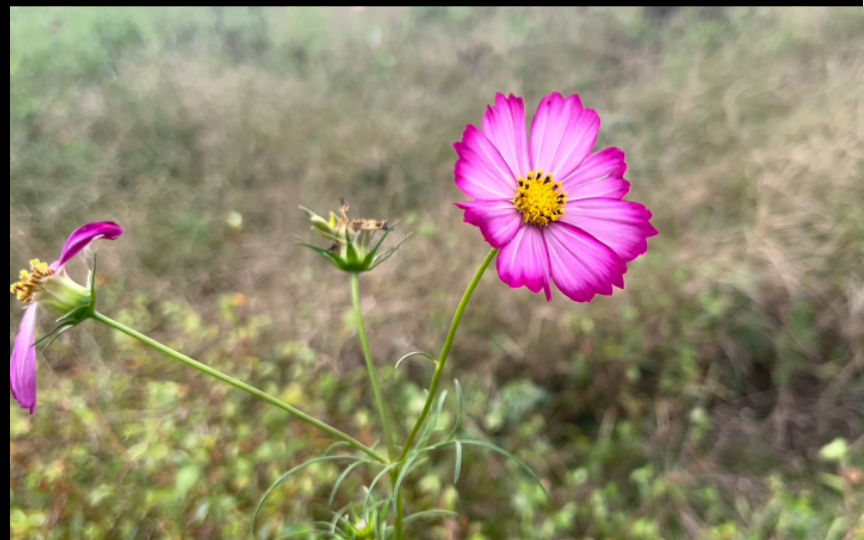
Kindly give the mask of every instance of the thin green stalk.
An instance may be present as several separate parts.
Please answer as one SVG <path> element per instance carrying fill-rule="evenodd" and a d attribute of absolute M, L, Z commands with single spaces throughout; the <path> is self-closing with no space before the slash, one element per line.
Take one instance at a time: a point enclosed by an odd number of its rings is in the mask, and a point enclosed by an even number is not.
<path fill-rule="evenodd" d="M 401 493 L 397 495 L 396 505 L 395 528 L 395 540 L 403 540 L 404 536 L 404 508 L 403 501 Z M 398 474 L 397 476 L 397 482 L 398 480 Z"/>
<path fill-rule="evenodd" d="M 389 463 L 386 459 L 370 448 L 354 438 L 331 426 L 312 417 L 305 413 L 262 391 L 178 352 L 106 316 L 94 311 L 91 315 L 91 318 L 133 338 L 169 357 L 183 363 L 268 403 L 288 413 L 304 423 L 308 424 L 364 453 L 376 461 L 384 464 Z"/>
<path fill-rule="evenodd" d="M 445 342 L 437 361 L 436 368 L 424 408 L 405 444 L 398 462 L 403 464 L 431 410 L 443 375 L 444 368 L 455 338 L 459 325 L 469 302 L 480 281 L 491 263 L 498 253 L 499 249 L 492 249 L 480 266 L 465 292 L 456 310 Z M 404 536 L 404 516 L 403 501 L 400 493 L 397 497 L 395 523 L 396 540 L 402 540 Z M 395 471 L 397 478 L 401 473 L 401 467 Z"/>
<path fill-rule="evenodd" d="M 391 460 L 396 456 L 396 449 L 393 437 L 393 432 L 388 412 L 384 401 L 378 376 L 371 353 L 365 328 L 363 321 L 360 303 L 359 274 L 352 273 L 351 284 L 352 282 L 352 296 L 359 337 L 361 343 L 370 380 L 376 403 L 381 420 L 382 427 L 388 451 L 388 455 Z"/>
<path fill-rule="evenodd" d="M 397 453 L 389 413 L 384 401 L 378 376 L 371 353 L 363 320 L 360 299 L 359 274 L 352 273 L 352 297 L 359 336 L 374 396 L 379 413 L 390 460 L 392 461 Z M 396 529 L 395 540 L 403 540 L 403 528 L 400 510 L 397 506 Z M 394 487 L 399 474 L 395 468 L 391 473 L 391 481 Z"/>
<path fill-rule="evenodd" d="M 440 384 L 446 362 L 453 344 L 459 325 L 469 302 L 483 275 L 498 253 L 499 249 L 492 249 L 478 269 L 474 277 L 465 292 L 458 306 L 445 342 L 438 359 L 436 368 L 424 408 L 405 444 L 402 452 L 399 461 L 404 462 L 414 443 L 416 438 L 424 423 L 434 403 L 437 391 Z"/>

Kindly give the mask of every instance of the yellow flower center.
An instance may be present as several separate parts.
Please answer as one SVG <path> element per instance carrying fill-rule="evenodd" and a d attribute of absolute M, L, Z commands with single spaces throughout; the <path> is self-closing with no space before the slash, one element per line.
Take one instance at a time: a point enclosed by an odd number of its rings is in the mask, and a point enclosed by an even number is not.
<path fill-rule="evenodd" d="M 10 293 L 15 294 L 18 300 L 26 304 L 32 302 L 35 295 L 43 289 L 43 285 L 46 280 L 54 276 L 55 272 L 47 263 L 42 262 L 37 259 L 35 259 L 30 262 L 31 271 L 21 270 L 19 282 L 10 285 Z"/>
<path fill-rule="evenodd" d="M 567 194 L 563 191 L 561 182 L 555 182 L 551 174 L 545 174 L 541 171 L 532 171 L 527 175 L 527 179 L 519 178 L 518 183 L 518 191 L 513 200 L 514 206 L 523 214 L 523 223 L 545 227 L 552 222 L 559 220 L 564 214 L 567 201 Z"/>

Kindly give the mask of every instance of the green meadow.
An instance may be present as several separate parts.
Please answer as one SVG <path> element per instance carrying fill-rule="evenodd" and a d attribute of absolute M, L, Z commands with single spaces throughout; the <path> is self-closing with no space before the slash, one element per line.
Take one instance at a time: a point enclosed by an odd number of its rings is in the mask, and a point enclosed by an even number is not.
<path fill-rule="evenodd" d="M 863 540 L 864 534 L 864 9 L 849 8 L 10 8 L 10 284 L 30 259 L 53 260 L 70 231 L 88 221 L 115 220 L 127 229 L 121 240 L 99 244 L 100 311 L 330 422 L 369 445 L 377 443 L 377 417 L 352 314 L 350 279 L 296 243 L 314 239 L 301 204 L 325 215 L 346 200 L 355 215 L 398 223 L 392 238 L 410 237 L 390 261 L 361 279 L 366 323 L 399 434 L 410 430 L 423 405 L 432 369 L 421 362 L 393 366 L 408 351 L 438 352 L 464 288 L 489 249 L 477 229 L 462 223 L 452 147 L 467 124 L 478 124 L 497 91 L 525 96 L 529 117 L 548 92 L 577 93 L 604 120 L 598 147 L 619 146 L 627 155 L 630 198 L 651 208 L 658 231 L 647 254 L 629 265 L 626 289 L 586 305 L 510 289 L 490 270 L 468 309 L 444 379 L 452 398 L 458 379 L 465 394 L 464 434 L 511 450 L 535 470 L 550 497 L 511 462 L 466 447 L 457 483 L 452 450 L 437 452 L 405 484 L 406 505 L 413 510 L 443 508 L 460 514 L 413 523 L 408 538 L 423 540 Z M 10 538 L 25 540 L 230 540 L 250 538 L 251 517 L 268 488 L 290 468 L 326 451 L 333 441 L 279 412 L 89 321 L 39 352 L 39 408 L 32 418 L 10 398 Z M 310 467 L 275 489 L 262 508 L 256 539 L 321 538 L 302 531 L 359 497 L 375 476 L 358 470 L 329 501 L 342 467 L 329 463 Z M 20 304 L 10 295 L 10 352 L 21 316 Z M 441 414 L 441 426 L 452 425 L 458 407 L 451 397 Z"/>

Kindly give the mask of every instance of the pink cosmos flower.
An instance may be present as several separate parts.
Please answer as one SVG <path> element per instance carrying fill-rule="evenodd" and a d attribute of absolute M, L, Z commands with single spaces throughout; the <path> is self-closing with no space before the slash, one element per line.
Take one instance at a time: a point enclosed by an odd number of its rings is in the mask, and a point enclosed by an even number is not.
<path fill-rule="evenodd" d="M 524 104 L 522 98 L 497 94 L 495 106 L 488 107 L 481 130 L 470 124 L 466 127 L 461 141 L 454 145 L 459 157 L 455 169 L 455 183 L 472 201 L 455 204 L 465 212 L 464 221 L 479 228 L 485 239 L 494 248 L 500 249 L 497 266 L 500 278 L 512 288 L 526 287 L 534 293 L 544 292 L 550 301 L 552 281 L 564 295 L 577 302 L 590 302 L 597 294 L 612 295 L 613 286 L 623 289 L 627 263 L 647 252 L 647 238 L 659 234 L 649 221 L 653 215 L 643 205 L 623 200 L 631 185 L 624 178 L 626 166 L 624 153 L 618 147 L 593 152 L 600 129 L 600 119 L 595 110 L 584 108 L 577 94 L 565 98 L 555 91 L 541 101 L 531 126 L 530 138 L 526 132 Z"/>
<path fill-rule="evenodd" d="M 97 239 L 116 240 L 124 231 L 118 224 L 110 222 L 99 222 L 86 225 L 74 231 L 67 241 L 58 260 L 49 266 L 37 259 L 30 262 L 31 271 L 22 270 L 19 282 L 12 285 L 10 290 L 23 303 L 28 306 L 18 332 L 10 362 L 10 389 L 17 402 L 32 415 L 35 411 L 37 393 L 36 374 L 36 324 L 38 307 L 42 306 L 61 317 L 73 316 L 76 310 L 90 307 L 90 291 L 70 279 L 66 271 L 66 265 Z"/>

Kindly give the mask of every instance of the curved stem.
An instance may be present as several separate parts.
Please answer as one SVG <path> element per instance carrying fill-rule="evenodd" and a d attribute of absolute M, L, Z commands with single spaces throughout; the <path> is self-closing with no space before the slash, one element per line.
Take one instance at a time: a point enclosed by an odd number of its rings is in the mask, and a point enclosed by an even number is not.
<path fill-rule="evenodd" d="M 445 365 L 451 349 L 460 323 L 469 302 L 482 277 L 498 253 L 499 249 L 492 249 L 481 264 L 465 292 L 456 310 L 446 339 L 437 363 L 435 372 L 423 410 L 405 444 L 398 461 L 403 464 L 431 410 L 442 378 Z M 395 534 L 396 540 L 404 539 L 404 507 L 401 492 L 396 499 Z M 395 471 L 397 478 L 401 472 L 401 465 Z"/>
<path fill-rule="evenodd" d="M 364 453 L 374 460 L 383 464 L 388 463 L 386 459 L 370 448 L 354 438 L 331 426 L 312 417 L 305 413 L 262 391 L 178 352 L 106 316 L 94 311 L 91 315 L 91 318 L 135 339 L 165 355 L 181 362 L 236 388 L 244 391 L 286 412 L 301 421 L 306 423 Z"/>
<path fill-rule="evenodd" d="M 492 249 L 478 269 L 474 277 L 465 292 L 458 306 L 445 342 L 438 359 L 436 368 L 424 408 L 404 446 L 399 461 L 403 462 L 408 454 L 433 405 L 438 388 L 443 374 L 444 368 L 455 338 L 460 323 L 471 297 L 485 272 L 498 253 L 499 249 Z"/>
<path fill-rule="evenodd" d="M 384 401 L 378 376 L 371 353 L 363 320 L 360 303 L 359 274 L 351 273 L 352 291 L 352 297 L 359 338 L 361 343 L 370 380 L 381 422 L 388 451 L 388 455 L 391 460 L 396 456 L 396 450 L 393 437 L 393 432 L 388 412 Z"/>

